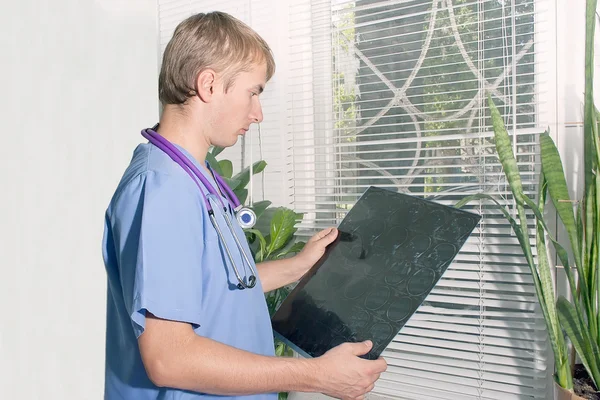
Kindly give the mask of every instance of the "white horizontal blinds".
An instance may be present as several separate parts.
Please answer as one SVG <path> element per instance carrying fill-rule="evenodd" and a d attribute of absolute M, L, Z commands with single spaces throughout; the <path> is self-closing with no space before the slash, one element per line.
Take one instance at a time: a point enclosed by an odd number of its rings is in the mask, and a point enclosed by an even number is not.
<path fill-rule="evenodd" d="M 286 175 L 287 123 L 285 101 L 286 63 L 288 48 L 288 27 L 286 21 L 288 17 L 286 5 L 277 0 L 252 0 L 250 8 L 250 24 L 269 45 L 274 55 L 276 66 L 275 74 L 267 84 L 264 92 L 260 96 L 264 118 L 260 126 L 260 133 L 257 124 L 252 125 L 251 130 L 246 136 L 245 150 L 243 164 L 247 166 L 261 158 L 267 162 L 267 166 L 263 173 L 253 181 L 255 201 L 264 199 L 272 201 L 274 206 L 289 206 L 290 196 L 286 189 Z"/>
<path fill-rule="evenodd" d="M 300 232 L 307 235 L 315 229 L 337 224 L 369 185 L 389 188 L 451 205 L 470 193 L 487 192 L 500 196 L 502 204 L 512 207 L 513 202 L 494 148 L 493 134 L 486 104 L 486 92 L 490 92 L 512 136 L 526 191 L 535 199 L 539 160 L 537 141 L 542 130 L 536 126 L 538 83 L 544 76 L 542 66 L 536 64 L 535 44 L 541 31 L 536 27 L 548 2 L 528 0 L 389 0 L 323 1 L 303 1 L 290 16 L 292 46 L 290 50 L 292 77 L 289 84 L 290 174 L 294 210 L 306 212 Z M 493 399 L 523 399 L 546 398 L 546 336 L 528 267 L 509 224 L 498 210 L 484 202 L 470 207 L 484 217 L 444 277 L 384 354 L 390 367 L 377 384 L 376 392 L 388 398 Z M 528 231 L 534 235 L 533 218 Z"/>
<path fill-rule="evenodd" d="M 180 22 L 192 14 L 191 0 L 158 0 L 158 7 L 159 29 L 159 43 L 160 47 L 159 68 L 162 61 L 162 56 L 166 46 L 171 38 L 176 27 Z"/>
<path fill-rule="evenodd" d="M 161 57 L 168 42 L 170 40 L 177 25 L 186 18 L 194 14 L 202 12 L 219 11 L 223 11 L 233 15 L 245 22 L 249 24 L 249 10 L 251 6 L 251 1 L 245 0 L 227 0 L 223 1 L 207 0 L 159 0 L 158 2 Z"/>
<path fill-rule="evenodd" d="M 289 187 L 295 210 L 305 212 L 303 227 L 311 227 L 314 223 L 314 213 L 299 210 L 300 205 L 296 202 L 301 198 L 309 204 L 316 204 L 317 200 L 315 185 L 318 181 L 321 187 L 319 193 L 326 193 L 328 184 L 327 176 L 335 177 L 334 164 L 322 155 L 333 150 L 332 146 L 323 146 L 324 141 L 332 141 L 332 129 L 326 125 L 327 119 L 331 120 L 331 105 L 333 101 L 331 89 L 331 75 L 323 72 L 331 69 L 331 63 L 323 60 L 330 61 L 332 49 L 329 19 L 331 14 L 329 1 L 299 0 L 289 3 L 289 50 L 288 79 L 286 83 L 287 115 L 290 134 L 288 138 L 288 156 L 290 161 L 288 173 Z M 310 145 L 302 146 L 296 142 L 305 141 Z M 321 21 L 315 20 L 320 15 Z"/>
<path fill-rule="evenodd" d="M 278 205 L 287 204 L 289 197 L 283 189 L 285 180 L 284 163 L 285 136 L 281 133 L 285 130 L 286 124 L 283 102 L 284 89 L 278 72 L 267 85 L 265 91 L 261 96 L 264 118 L 259 134 L 258 126 L 254 125 L 244 139 L 240 139 L 234 147 L 227 149 L 220 155 L 219 159 L 227 158 L 234 163 L 234 173 L 249 165 L 251 161 L 255 162 L 263 158 L 268 165 L 263 174 L 252 181 L 253 201 L 267 199 Z M 177 25 L 184 19 L 193 14 L 201 12 L 222 11 L 230 14 L 248 24 L 264 38 L 272 49 L 277 64 L 283 64 L 281 57 L 285 43 L 281 30 L 288 31 L 284 24 L 273 30 L 272 19 L 281 13 L 282 5 L 274 0 L 230 0 L 226 1 L 208 0 L 159 0 L 160 45 L 161 56 Z"/>

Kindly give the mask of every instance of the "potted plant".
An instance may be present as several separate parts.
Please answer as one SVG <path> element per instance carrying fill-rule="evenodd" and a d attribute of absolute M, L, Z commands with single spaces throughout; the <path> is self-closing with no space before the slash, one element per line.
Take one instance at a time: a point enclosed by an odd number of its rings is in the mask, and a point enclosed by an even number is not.
<path fill-rule="evenodd" d="M 580 397 L 574 393 L 584 393 L 582 386 L 586 380 L 595 387 L 589 388 L 592 393 L 600 388 L 600 316 L 598 309 L 600 278 L 600 176 L 597 172 L 600 165 L 600 147 L 598 133 L 598 112 L 593 103 L 593 58 L 596 0 L 586 0 L 586 39 L 584 125 L 584 163 L 585 183 L 582 200 L 574 201 L 570 199 L 562 163 L 558 150 L 547 132 L 541 135 L 541 169 L 537 204 L 524 193 L 518 166 L 502 118 L 489 95 L 488 102 L 491 113 L 496 149 L 516 204 L 516 218 L 493 197 L 487 194 L 479 194 L 465 198 L 458 203 L 458 208 L 475 199 L 491 200 L 502 212 L 513 228 L 532 273 L 537 296 L 544 318 L 555 360 L 554 373 L 557 399 L 567 399 L 600 398 L 593 393 Z M 566 272 L 571 301 L 561 295 L 556 301 L 550 269 L 548 249 L 546 239 L 550 242 Z M 554 239 L 545 219 L 544 210 L 548 197 L 556 210 L 560 221 L 568 234 L 568 243 L 572 256 Z M 586 373 L 582 381 L 573 382 L 574 366 L 570 357 L 564 332 L 571 343 Z M 535 214 L 537 259 L 533 254 L 527 226 L 526 210 Z"/>

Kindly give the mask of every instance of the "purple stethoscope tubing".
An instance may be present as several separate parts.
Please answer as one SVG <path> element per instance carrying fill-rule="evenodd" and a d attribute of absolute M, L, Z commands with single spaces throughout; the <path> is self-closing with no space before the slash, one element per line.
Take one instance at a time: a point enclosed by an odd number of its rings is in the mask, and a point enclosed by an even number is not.
<path fill-rule="evenodd" d="M 186 157 L 180 153 L 178 149 L 173 146 L 169 141 L 151 129 L 142 130 L 142 135 L 154 145 L 163 151 L 187 172 L 199 188 L 198 178 L 209 192 L 217 198 L 225 211 L 226 208 L 220 196 L 209 182 L 192 162 Z M 222 187 L 230 201 L 235 208 L 239 205 L 239 201 L 235 195 L 230 191 L 229 187 L 225 184 L 217 173 L 213 171 L 213 174 L 218 185 Z M 202 190 L 200 190 L 201 194 L 205 201 L 209 213 L 213 212 L 212 206 L 206 197 Z"/>
<path fill-rule="evenodd" d="M 183 168 L 197 185 L 206 204 L 210 219 L 224 247 L 239 282 L 237 286 L 239 289 L 252 288 L 256 285 L 256 273 L 252 265 L 235 232 L 228 214 L 227 209 L 220 196 L 209 181 L 202 174 L 194 164 L 166 139 L 152 129 L 144 129 L 142 134 L 148 141 L 164 152 L 174 161 Z M 221 230 L 216 220 L 212 206 L 210 202 L 202 190 L 199 181 L 199 179 L 211 195 L 217 198 L 223 207 L 223 216 L 240 252 L 248 265 L 252 273 L 248 278 L 248 284 L 244 281 L 239 272 L 233 257 Z M 215 172 L 211 170 L 217 184 L 226 195 L 235 212 L 241 208 L 241 204 L 238 198 L 220 176 Z"/>

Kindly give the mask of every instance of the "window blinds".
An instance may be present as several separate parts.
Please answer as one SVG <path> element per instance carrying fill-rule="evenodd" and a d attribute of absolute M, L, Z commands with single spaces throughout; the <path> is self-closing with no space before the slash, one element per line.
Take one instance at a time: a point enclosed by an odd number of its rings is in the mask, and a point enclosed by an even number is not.
<path fill-rule="evenodd" d="M 494 149 L 493 134 L 486 105 L 486 92 L 491 93 L 512 136 L 514 148 L 528 194 L 535 198 L 538 164 L 537 136 L 542 132 L 536 121 L 541 67 L 536 61 L 535 45 L 540 35 L 541 1 L 525 0 L 300 0 L 290 4 L 289 93 L 287 97 L 289 181 L 294 210 L 305 213 L 301 233 L 308 235 L 316 229 L 338 224 L 369 184 L 386 187 L 450 205 L 467 195 L 480 192 L 493 193 L 509 208 L 513 202 Z M 487 203 L 476 203 L 471 209 L 483 215 L 482 222 L 431 295 L 384 353 L 390 367 L 377 384 L 375 392 L 387 398 L 412 399 L 524 399 L 545 398 L 548 371 L 546 333 L 527 264 L 508 223 L 501 214 Z M 533 239 L 533 218 L 529 229 Z"/>
<path fill-rule="evenodd" d="M 255 28 L 273 48 L 278 70 L 262 96 L 265 120 L 261 125 L 261 138 L 255 128 L 245 142 L 223 153 L 237 168 L 261 157 L 269 162 L 263 182 L 257 182 L 257 201 L 263 197 L 305 213 L 299 234 L 308 236 L 316 229 L 338 224 L 368 185 L 384 186 L 451 205 L 470 193 L 487 192 L 500 196 L 504 205 L 512 207 L 512 199 L 493 148 L 493 136 L 485 103 L 485 92 L 490 90 L 510 132 L 527 191 L 534 198 L 538 163 L 537 137 L 541 131 L 537 119 L 544 70 L 536 51 L 547 0 L 472 0 L 306 0 L 286 1 L 264 0 L 159 0 L 160 56 L 178 23 L 192 13 L 219 10 L 229 12 Z M 486 203 L 471 206 L 485 218 L 430 296 L 385 352 L 389 367 L 374 391 L 385 398 L 412 399 L 526 399 L 545 398 L 548 371 L 546 335 L 529 272 L 515 237 L 501 214 Z M 532 218 L 529 233 L 535 233 Z"/>

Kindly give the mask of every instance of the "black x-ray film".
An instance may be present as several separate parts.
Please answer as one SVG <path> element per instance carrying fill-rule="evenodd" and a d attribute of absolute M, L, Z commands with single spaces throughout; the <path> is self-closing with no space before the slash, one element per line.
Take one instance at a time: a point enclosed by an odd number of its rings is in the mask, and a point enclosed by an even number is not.
<path fill-rule="evenodd" d="M 480 215 L 407 195 L 371 186 L 361 197 L 340 224 L 338 238 L 330 245 L 322 258 L 299 283 L 285 300 L 272 318 L 273 329 L 278 337 L 304 356 L 316 358 L 342 342 L 357 342 L 369 339 L 374 343 L 372 350 L 362 358 L 376 359 L 405 325 L 440 279 L 480 220 Z"/>

